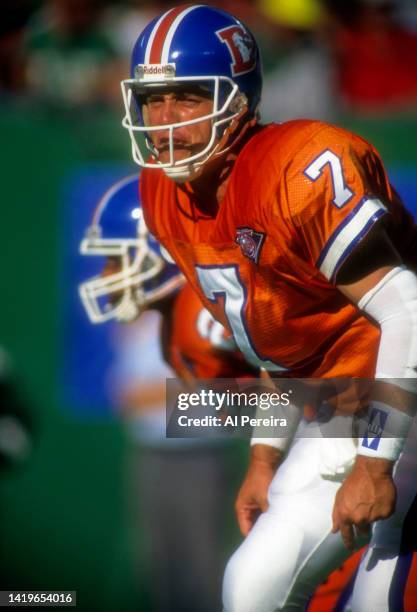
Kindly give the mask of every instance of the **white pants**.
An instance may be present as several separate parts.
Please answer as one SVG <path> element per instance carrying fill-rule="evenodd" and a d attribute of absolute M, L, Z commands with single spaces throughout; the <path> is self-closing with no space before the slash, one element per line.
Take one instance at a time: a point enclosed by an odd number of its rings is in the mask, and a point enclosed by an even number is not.
<path fill-rule="evenodd" d="M 339 533 L 331 534 L 331 517 L 335 495 L 344 476 L 331 475 L 331 464 L 346 463 L 347 440 L 299 437 L 294 442 L 286 459 L 280 467 L 271 484 L 269 492 L 269 508 L 259 518 L 249 534 L 228 562 L 224 576 L 223 593 L 224 612 L 271 612 L 303 609 L 309 597 L 320 583 L 350 555 L 344 546 Z M 378 522 L 372 539 L 381 542 L 384 533 L 384 542 L 392 541 L 398 543 L 398 534 L 404 515 L 417 491 L 417 461 L 405 461 L 401 458 L 398 463 L 397 474 L 403 473 L 401 465 L 407 463 L 409 478 L 400 478 L 396 483 L 399 497 L 398 512 L 388 521 Z M 386 590 L 387 585 L 379 585 L 377 578 L 370 589 L 367 585 L 377 564 L 371 572 L 368 568 L 361 571 L 352 601 L 354 612 L 389 610 L 382 607 L 375 607 L 372 601 L 378 602 L 381 590 Z M 358 548 L 366 542 L 363 538 L 357 542 Z M 410 478 L 411 467 L 414 474 Z"/>

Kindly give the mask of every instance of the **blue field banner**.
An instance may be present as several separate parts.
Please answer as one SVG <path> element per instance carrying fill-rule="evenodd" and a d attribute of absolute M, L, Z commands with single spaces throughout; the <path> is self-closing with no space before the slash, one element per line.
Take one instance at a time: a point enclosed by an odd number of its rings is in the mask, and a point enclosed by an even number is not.
<path fill-rule="evenodd" d="M 63 213 L 61 217 L 60 248 L 61 253 L 60 262 L 61 330 L 60 339 L 60 375 L 61 403 L 75 415 L 80 418 L 112 417 L 118 407 L 113 405 L 109 380 L 115 357 L 112 340 L 117 324 L 109 323 L 94 325 L 90 323 L 78 295 L 78 284 L 101 272 L 104 262 L 104 258 L 93 256 L 83 256 L 79 254 L 79 245 L 90 222 L 97 204 L 108 188 L 117 181 L 137 171 L 135 167 L 105 163 L 79 167 L 66 179 L 62 192 Z"/>
<path fill-rule="evenodd" d="M 389 169 L 389 177 L 392 184 L 401 197 L 406 206 L 413 214 L 415 219 L 417 220 L 417 171 L 415 167 L 405 167 L 399 166 Z"/>

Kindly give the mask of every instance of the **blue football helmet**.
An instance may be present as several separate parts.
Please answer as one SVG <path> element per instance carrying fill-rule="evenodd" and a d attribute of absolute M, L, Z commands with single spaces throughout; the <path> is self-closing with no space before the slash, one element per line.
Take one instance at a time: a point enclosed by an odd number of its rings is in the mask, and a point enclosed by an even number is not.
<path fill-rule="evenodd" d="M 101 269 L 102 273 L 82 283 L 79 287 L 79 294 L 91 322 L 100 323 L 113 319 L 125 322 L 133 321 L 145 307 L 177 291 L 184 283 L 184 278 L 167 252 L 149 232 L 144 220 L 138 193 L 138 176 L 134 175 L 121 180 L 111 187 L 100 200 L 94 213 L 92 221 L 80 246 L 80 254 L 99 256 L 103 258 Z M 110 270 L 106 264 L 110 260 L 112 264 Z"/>
<path fill-rule="evenodd" d="M 167 175 L 179 182 L 195 178 L 201 171 L 202 166 L 210 159 L 223 154 L 236 142 L 248 120 L 256 120 L 261 96 L 262 74 L 259 50 L 256 41 L 248 28 L 232 15 L 214 7 L 202 5 L 183 5 L 169 10 L 153 20 L 140 35 L 133 49 L 131 67 L 131 78 L 121 82 L 126 114 L 122 123 L 131 136 L 133 158 L 140 166 L 163 169 Z M 212 112 L 200 118 L 166 125 L 147 126 L 143 111 L 144 95 L 160 88 L 178 88 L 188 83 L 200 87 L 211 94 L 213 101 Z M 176 128 L 211 119 L 211 137 L 203 150 L 184 159 L 174 161 L 174 137 Z M 170 160 L 165 163 L 158 162 L 158 152 L 152 144 L 150 133 L 169 129 L 169 142 Z"/>

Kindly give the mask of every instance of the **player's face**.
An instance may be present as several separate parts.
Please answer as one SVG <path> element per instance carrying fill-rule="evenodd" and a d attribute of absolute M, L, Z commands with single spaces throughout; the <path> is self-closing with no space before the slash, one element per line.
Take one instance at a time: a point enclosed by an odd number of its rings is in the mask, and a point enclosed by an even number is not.
<path fill-rule="evenodd" d="M 101 273 L 101 277 L 106 277 L 116 273 L 120 272 L 122 268 L 122 264 L 120 258 L 121 257 L 109 257 L 111 256 L 107 257 L 105 265 Z"/>
<path fill-rule="evenodd" d="M 167 125 L 191 120 L 211 114 L 213 107 L 213 101 L 210 93 L 206 94 L 199 89 L 191 87 L 169 91 L 165 90 L 151 93 L 145 97 L 145 102 L 142 108 L 145 124 L 149 126 Z M 210 119 L 177 128 L 173 130 L 174 154 L 174 160 L 179 161 L 197 153 L 205 148 L 211 136 L 212 123 Z M 162 163 L 169 162 L 170 157 L 169 146 L 169 130 L 158 130 L 148 133 L 159 154 L 158 160 Z"/>

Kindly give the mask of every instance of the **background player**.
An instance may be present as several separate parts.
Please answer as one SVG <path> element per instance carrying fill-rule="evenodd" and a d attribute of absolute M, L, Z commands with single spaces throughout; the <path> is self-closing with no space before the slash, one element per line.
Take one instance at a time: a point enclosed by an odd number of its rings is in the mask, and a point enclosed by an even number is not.
<path fill-rule="evenodd" d="M 163 251 L 146 229 L 138 200 L 137 175 L 119 181 L 105 193 L 95 210 L 91 224 L 81 245 L 81 253 L 100 260 L 105 272 L 81 284 L 80 295 L 92 323 L 115 320 L 127 323 L 116 330 L 113 342 L 117 357 L 110 375 L 115 399 L 128 423 L 131 436 L 135 442 L 131 478 L 134 495 L 129 504 L 135 505 L 135 524 L 139 514 L 147 545 L 145 558 L 136 551 L 135 556 L 139 563 L 138 576 L 146 575 L 152 610 L 168 612 L 211 612 L 220 607 L 221 579 L 224 563 L 227 522 L 224 517 L 232 514 L 231 484 L 237 481 L 230 455 L 237 447 L 225 440 L 166 439 L 165 435 L 166 421 L 165 379 L 176 375 L 190 382 L 198 378 L 256 376 L 256 370 L 247 364 L 222 326 L 213 320 L 175 266 L 162 256 Z"/>
<path fill-rule="evenodd" d="M 417 280 L 404 264 L 415 267 L 416 227 L 390 185 L 378 153 L 367 142 L 334 126 L 308 120 L 261 127 L 256 116 L 261 93 L 261 71 L 257 44 L 245 26 L 231 16 L 211 7 L 190 6 L 171 9 L 150 23 L 140 36 L 133 51 L 131 79 L 122 82 L 126 111 L 124 124 L 130 132 L 135 160 L 145 167 L 140 184 L 146 221 L 152 231 L 170 253 L 214 317 L 229 326 L 240 349 L 251 363 L 281 375 L 322 377 L 349 376 L 407 379 L 407 392 L 414 393 L 417 358 Z M 351 441 L 297 439 L 269 489 L 269 506 L 229 564 L 225 581 L 226 610 L 269 610 L 302 604 L 318 579 L 348 554 L 341 541 L 353 548 L 356 528 L 364 534 L 376 520 L 389 517 L 394 511 L 396 491 L 391 473 L 413 419 L 385 394 L 385 402 L 373 403 L 370 414 L 385 423 L 398 418 L 397 438 L 370 443 L 367 434 L 360 441 L 354 467 L 341 484 L 323 477 L 322 466 L 333 461 L 335 474 L 343 472 L 338 462 L 342 445 L 354 456 L 355 448 Z M 414 485 L 401 478 L 402 455 L 397 468 L 398 509 L 390 521 L 377 523 L 368 559 L 361 570 L 357 584 L 384 566 L 391 582 L 397 562 L 399 528 L 416 491 Z M 269 447 L 256 442 L 247 479 L 237 502 L 242 526 L 246 533 L 253 524 L 253 510 L 267 508 L 266 489 L 286 449 Z M 378 605 L 389 596 L 384 588 L 372 589 L 372 604 L 364 586 L 354 592 L 355 607 Z M 311 508 L 309 525 L 305 525 L 304 503 Z M 396 356 L 392 359 L 391 348 L 395 340 Z M 145 135 L 145 148 L 136 135 Z"/>

